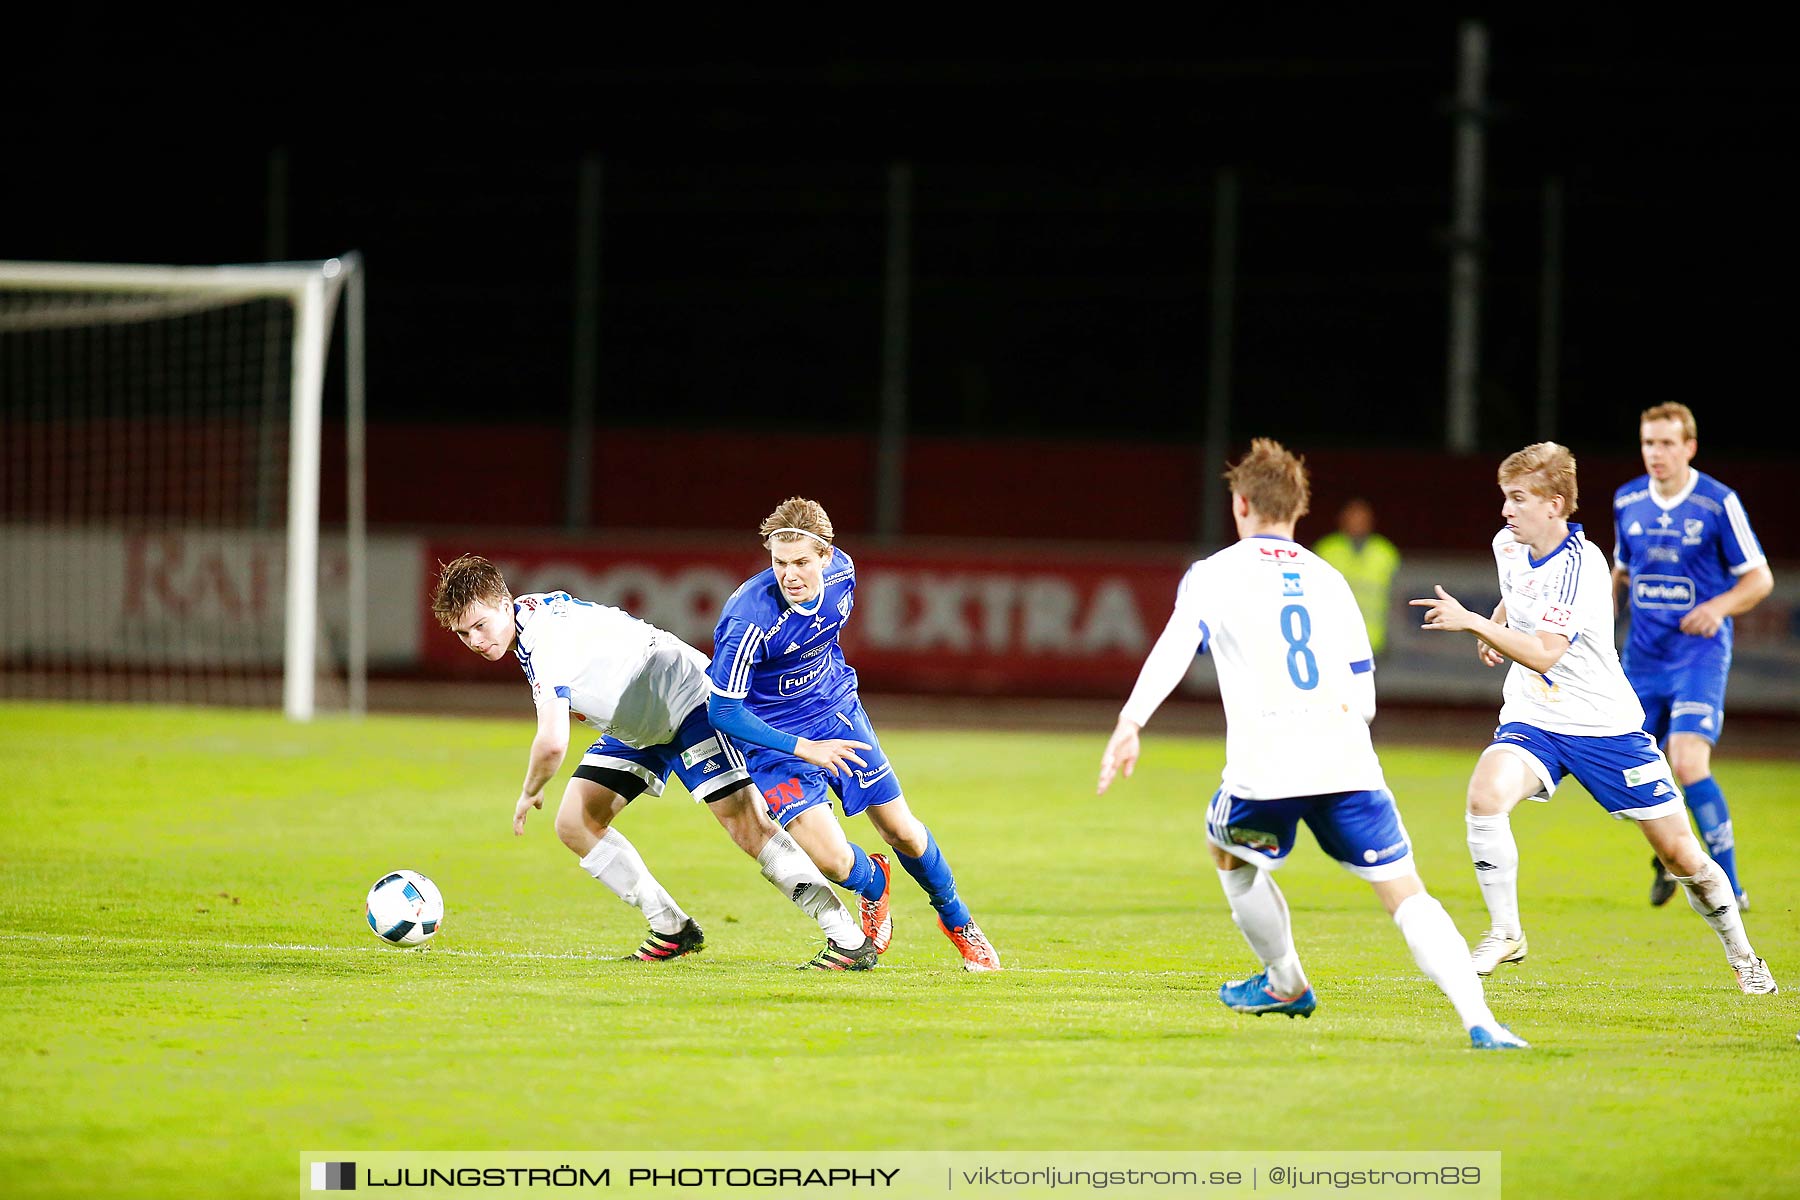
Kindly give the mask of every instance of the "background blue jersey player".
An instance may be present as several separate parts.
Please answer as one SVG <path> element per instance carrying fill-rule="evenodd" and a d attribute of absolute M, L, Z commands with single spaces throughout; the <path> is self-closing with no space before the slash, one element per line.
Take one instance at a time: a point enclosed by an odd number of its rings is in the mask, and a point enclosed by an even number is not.
<path fill-rule="evenodd" d="M 958 895 L 952 870 L 929 830 L 913 814 L 858 697 L 856 672 L 846 663 L 838 639 L 854 605 L 855 567 L 849 556 L 833 546 L 833 525 L 821 504 L 794 496 L 777 507 L 759 528 L 773 565 L 741 585 L 728 600 L 715 632 L 708 713 L 714 727 L 741 741 L 747 762 L 775 820 L 803 847 L 826 877 L 858 895 L 863 942 L 852 947 L 831 939 L 812 965 L 822 969 L 867 970 L 891 938 L 889 862 L 849 842 L 830 808 L 835 794 L 847 817 L 864 811 L 905 869 L 923 888 L 968 971 L 998 971 L 1001 961 Z M 847 744 L 861 754 L 844 753 L 845 770 L 831 760 L 829 748 Z"/>
<path fill-rule="evenodd" d="M 1749 611 L 1773 591 L 1773 578 L 1742 503 L 1732 489 L 1689 465 L 1697 450 L 1697 426 L 1690 408 L 1679 402 L 1647 408 L 1640 416 L 1640 445 L 1646 473 L 1620 488 L 1615 495 L 1614 582 L 1629 584 L 1630 630 L 1622 657 L 1623 668 L 1646 713 L 1645 728 L 1662 743 L 1710 853 L 1729 879 L 1741 910 L 1748 905 L 1737 869 L 1732 821 L 1724 796 L 1712 775 L 1709 756 L 1722 728 L 1727 677 L 1731 661 L 1734 617 Z M 1656 863 L 1651 902 L 1661 906 L 1674 894 L 1675 884 Z"/>

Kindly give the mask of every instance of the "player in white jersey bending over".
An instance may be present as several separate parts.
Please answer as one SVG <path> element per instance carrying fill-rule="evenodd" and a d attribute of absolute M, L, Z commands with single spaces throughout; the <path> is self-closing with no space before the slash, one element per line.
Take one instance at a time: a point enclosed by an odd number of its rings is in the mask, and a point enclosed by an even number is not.
<path fill-rule="evenodd" d="M 1376 708 L 1368 627 L 1342 574 L 1294 540 L 1296 522 L 1308 509 L 1309 485 L 1304 463 L 1271 439 L 1255 439 L 1249 454 L 1226 473 L 1239 542 L 1190 567 L 1179 588 L 1173 614 L 1147 659 L 1102 756 L 1097 791 L 1103 795 L 1119 773 L 1131 776 L 1140 754 L 1139 731 L 1187 672 L 1196 651 L 1213 654 L 1227 720 L 1226 766 L 1207 815 L 1207 835 L 1232 916 L 1265 969 L 1251 978 L 1222 985 L 1219 999 L 1238 1013 L 1310 1016 L 1317 1003 L 1293 944 L 1288 907 L 1271 873 L 1288 855 L 1303 820 L 1326 853 L 1369 884 L 1400 930 L 1422 972 L 1447 995 L 1476 1049 L 1523 1049 L 1527 1044 L 1495 1020 L 1452 918 L 1426 890 L 1414 868 L 1410 843 L 1367 732 Z"/>
<path fill-rule="evenodd" d="M 1573 775 L 1614 818 L 1633 820 L 1688 896 L 1689 903 L 1719 936 L 1742 991 L 1753 994 L 1776 993 L 1775 979 L 1747 940 L 1730 881 L 1692 834 L 1668 761 L 1643 727 L 1644 713 L 1622 670 L 1614 645 L 1613 599 L 1606 556 L 1569 517 L 1577 511 L 1577 464 L 1567 448 L 1543 441 L 1507 457 L 1498 470 L 1504 528 L 1492 539 L 1502 598 L 1491 619 L 1472 613 L 1440 586 L 1434 598 L 1409 601 L 1426 609 L 1423 629 L 1473 633 L 1479 660 L 1490 667 L 1510 659 L 1499 725 L 1476 766 L 1467 789 L 1468 843 L 1492 925 L 1471 953 L 1477 973 L 1488 976 L 1500 963 L 1521 962 L 1528 952 L 1517 897 L 1518 853 L 1508 814 L 1522 799 L 1547 800 L 1565 775 Z"/>
<path fill-rule="evenodd" d="M 756 860 L 765 878 L 818 923 L 829 940 L 860 936 L 857 922 L 800 847 L 772 822 L 737 750 L 707 723 L 708 659 L 678 638 L 615 608 L 588 603 L 561 591 L 512 597 L 499 569 L 480 556 L 465 555 L 442 567 L 433 597 L 433 615 L 475 653 L 492 662 L 513 653 L 530 683 L 539 719 L 513 821 L 514 835 L 522 835 L 529 810 L 543 807 L 543 789 L 559 770 L 567 751 L 571 716 L 599 733 L 567 785 L 554 821 L 557 834 L 591 876 L 645 915 L 651 931 L 632 959 L 664 961 L 704 949 L 704 934 L 649 871 L 638 851 L 612 824 L 623 808 L 644 791 L 659 795 L 671 770 L 707 806 L 737 845 Z M 841 765 L 850 743 L 838 741 L 810 745 L 820 762 Z"/>

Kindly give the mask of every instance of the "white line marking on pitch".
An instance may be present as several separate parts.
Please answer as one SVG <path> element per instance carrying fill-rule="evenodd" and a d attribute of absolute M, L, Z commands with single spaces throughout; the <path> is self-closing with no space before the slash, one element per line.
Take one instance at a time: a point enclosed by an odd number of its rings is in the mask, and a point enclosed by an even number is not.
<path fill-rule="evenodd" d="M 385 954 L 408 951 L 406 947 L 360 946 L 332 946 L 297 943 L 243 943 L 198 939 L 175 940 L 97 935 L 65 935 L 48 933 L 0 931 L 0 942 L 68 943 L 78 946 L 103 945 L 258 952 Z M 484 950 L 433 946 L 418 948 L 427 955 L 496 959 L 615 962 L 614 956 L 593 953 Z M 1091 968 L 1010 967 L 1003 973 L 1043 975 L 1194 978 L 1194 971 L 1138 971 Z M 883 965 L 888 970 L 936 969 L 936 964 L 919 963 L 908 966 Z"/>

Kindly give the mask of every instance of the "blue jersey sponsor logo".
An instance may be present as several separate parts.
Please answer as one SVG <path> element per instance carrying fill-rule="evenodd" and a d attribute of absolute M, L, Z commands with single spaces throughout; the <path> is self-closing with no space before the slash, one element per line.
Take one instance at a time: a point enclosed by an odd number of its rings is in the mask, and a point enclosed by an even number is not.
<path fill-rule="evenodd" d="M 820 660 L 803 670 L 783 673 L 779 677 L 777 686 L 778 694 L 784 697 L 795 695 L 808 689 L 819 680 L 828 664 L 828 660 Z"/>
<path fill-rule="evenodd" d="M 1637 606 L 1648 609 L 1677 610 L 1691 609 L 1695 603 L 1695 586 L 1692 580 L 1682 577 L 1655 575 L 1640 575 L 1633 581 L 1633 598 Z"/>

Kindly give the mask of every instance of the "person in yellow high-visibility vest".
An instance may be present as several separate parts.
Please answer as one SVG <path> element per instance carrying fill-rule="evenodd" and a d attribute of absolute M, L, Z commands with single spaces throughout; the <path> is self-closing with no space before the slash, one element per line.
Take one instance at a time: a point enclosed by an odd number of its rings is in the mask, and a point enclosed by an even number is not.
<path fill-rule="evenodd" d="M 1365 621 L 1372 650 L 1379 657 L 1385 650 L 1390 589 L 1400 562 L 1400 553 L 1389 539 L 1376 532 L 1373 509 L 1364 499 L 1353 498 L 1339 511 L 1337 531 L 1324 537 L 1312 547 L 1313 551 L 1340 572 L 1348 582 Z"/>

